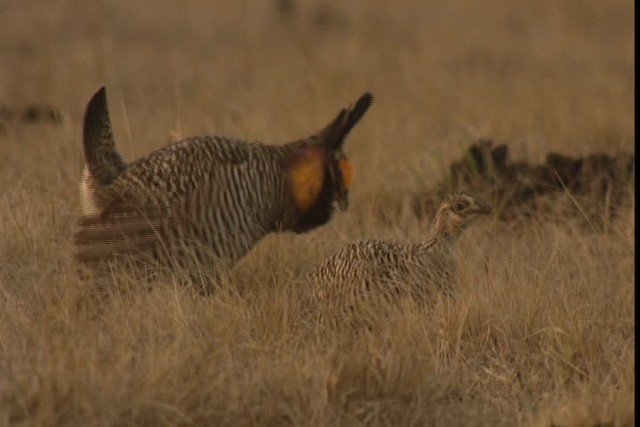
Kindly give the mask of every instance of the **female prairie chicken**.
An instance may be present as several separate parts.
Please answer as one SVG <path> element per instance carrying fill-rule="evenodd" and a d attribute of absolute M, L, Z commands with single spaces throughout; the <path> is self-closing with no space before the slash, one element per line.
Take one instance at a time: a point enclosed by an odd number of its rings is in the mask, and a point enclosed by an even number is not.
<path fill-rule="evenodd" d="M 360 241 L 349 244 L 327 259 L 307 274 L 307 278 L 310 283 L 312 298 L 316 301 L 352 311 L 359 305 L 367 304 L 377 306 L 381 304 L 393 304 L 400 295 L 411 295 L 420 299 L 435 291 L 449 291 L 455 279 L 455 260 L 453 251 L 457 240 L 464 230 L 479 217 L 490 213 L 490 208 L 466 193 L 456 193 L 447 197 L 439 207 L 428 239 L 417 243 L 404 243 L 375 240 Z"/>

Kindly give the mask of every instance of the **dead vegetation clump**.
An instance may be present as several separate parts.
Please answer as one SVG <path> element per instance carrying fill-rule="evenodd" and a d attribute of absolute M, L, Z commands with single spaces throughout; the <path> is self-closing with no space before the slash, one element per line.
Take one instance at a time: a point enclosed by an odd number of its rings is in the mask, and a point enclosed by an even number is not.
<path fill-rule="evenodd" d="M 29 105 L 23 108 L 13 108 L 5 106 L 0 106 L 0 134 L 4 133 L 8 127 L 22 125 L 47 124 L 59 125 L 62 121 L 62 114 L 56 109 L 47 105 L 35 105 Z"/>
<path fill-rule="evenodd" d="M 448 174 L 432 188 L 411 194 L 408 201 L 402 201 L 403 197 L 393 196 L 391 204 L 396 206 L 389 209 L 389 200 L 385 198 L 386 210 L 381 217 L 388 222 L 404 208 L 419 218 L 432 217 L 439 202 L 445 194 L 454 191 L 466 191 L 493 202 L 498 219 L 511 223 L 534 217 L 549 221 L 555 218 L 575 218 L 578 223 L 593 230 L 605 231 L 621 210 L 632 207 L 634 168 L 634 155 L 626 153 L 614 155 L 595 153 L 580 157 L 548 152 L 544 163 L 536 164 L 522 160 L 516 161 L 509 159 L 509 148 L 506 144 L 495 145 L 491 139 L 481 139 L 470 146 L 460 158 L 450 163 Z M 403 202 L 409 206 L 400 207 Z"/>

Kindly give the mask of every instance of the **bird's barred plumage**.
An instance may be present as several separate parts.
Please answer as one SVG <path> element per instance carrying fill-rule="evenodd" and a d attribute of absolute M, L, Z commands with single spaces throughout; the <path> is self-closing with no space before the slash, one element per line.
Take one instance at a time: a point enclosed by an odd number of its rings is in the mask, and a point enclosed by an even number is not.
<path fill-rule="evenodd" d="M 211 268 L 217 263 L 231 264 L 239 260 L 268 233 L 280 231 L 305 232 L 328 222 L 336 204 L 344 210 L 347 206 L 351 169 L 342 150 L 345 137 L 367 110 L 372 100 L 371 94 L 364 94 L 351 108 L 341 110 L 335 120 L 319 133 L 308 138 L 279 146 L 246 142 L 231 138 L 213 136 L 191 137 L 161 149 L 127 165 L 116 150 L 108 113 L 105 91 L 103 87 L 94 96 L 87 107 L 84 129 L 85 168 L 81 185 L 83 213 L 74 232 L 75 258 L 80 265 L 92 269 L 120 259 L 146 264 L 150 261 L 165 266 L 195 262 Z"/>
<path fill-rule="evenodd" d="M 351 312 L 360 305 L 374 306 L 394 304 L 398 297 L 410 295 L 421 302 L 435 292 L 449 294 L 455 282 L 456 270 L 454 247 L 459 236 L 470 223 L 480 215 L 488 213 L 489 209 L 469 195 L 462 193 L 456 193 L 448 197 L 439 208 L 428 239 L 417 243 L 408 243 L 374 240 L 357 241 L 349 244 L 327 259 L 307 274 L 307 280 L 311 287 L 311 292 L 314 300 L 330 307 L 338 317 L 345 315 L 345 310 Z"/>
<path fill-rule="evenodd" d="M 344 247 L 308 274 L 308 277 L 313 284 L 313 291 L 318 298 L 323 299 L 331 298 L 335 294 L 352 294 L 353 298 L 369 299 L 374 293 L 389 299 L 404 292 L 402 284 L 418 279 L 434 284 L 444 285 L 448 282 L 455 266 L 447 256 L 442 256 L 438 249 L 447 250 L 439 247 L 434 239 L 423 243 L 409 244 L 398 242 L 375 240 L 365 240 L 351 243 Z M 385 285 L 376 290 L 371 288 L 384 281 Z"/>

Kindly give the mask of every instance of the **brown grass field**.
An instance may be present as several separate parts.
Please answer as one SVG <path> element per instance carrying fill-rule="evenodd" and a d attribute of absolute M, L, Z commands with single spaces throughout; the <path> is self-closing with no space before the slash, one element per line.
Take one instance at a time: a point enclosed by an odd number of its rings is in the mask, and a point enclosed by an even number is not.
<path fill-rule="evenodd" d="M 61 113 L 61 123 L 29 123 L 13 119 L 0 123 L 0 425 L 148 425 L 314 425 L 439 425 L 630 426 L 634 424 L 634 211 L 627 210 L 603 233 L 579 227 L 574 217 L 534 220 L 517 229 L 494 218 L 483 221 L 463 236 L 459 250 L 461 284 L 455 299 L 439 299 L 432 308 L 402 307 L 371 332 L 354 336 L 337 328 L 321 335 L 305 317 L 309 310 L 301 275 L 350 240 L 368 237 L 420 240 L 428 224 L 407 214 L 382 225 L 373 213 L 376 197 L 419 190 L 435 183 L 470 143 L 483 136 L 509 145 L 514 157 L 539 162 L 549 150 L 570 154 L 634 152 L 634 4 L 630 1 L 507 0 L 422 2 L 406 0 L 247 1 L 160 0 L 150 3 L 110 0 L 104 2 L 5 0 L 0 9 L 0 107 L 17 111 L 31 105 L 51 105 Z M 308 135 L 367 89 L 376 97 L 373 107 L 347 141 L 347 152 L 356 170 L 350 210 L 309 234 L 268 236 L 245 258 L 212 296 L 201 296 L 168 280 L 149 291 L 118 277 L 103 296 L 77 278 L 71 260 L 71 230 L 79 212 L 78 185 L 82 168 L 81 121 L 87 100 L 101 84 L 106 84 L 118 144 L 127 159 L 134 159 L 183 136 L 210 133 L 278 143 Z"/>

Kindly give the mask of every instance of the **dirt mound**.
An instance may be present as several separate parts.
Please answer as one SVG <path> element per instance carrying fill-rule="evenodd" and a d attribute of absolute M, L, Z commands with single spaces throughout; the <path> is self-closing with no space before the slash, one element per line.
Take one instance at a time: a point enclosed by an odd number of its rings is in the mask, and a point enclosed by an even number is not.
<path fill-rule="evenodd" d="M 492 140 L 480 140 L 470 146 L 461 157 L 450 164 L 448 175 L 433 188 L 414 194 L 391 194 L 376 198 L 379 210 L 376 217 L 390 224 L 397 221 L 399 216 L 409 213 L 421 217 L 432 217 L 439 202 L 447 194 L 454 191 L 466 191 L 483 199 L 493 205 L 498 218 L 510 222 L 529 219 L 533 217 L 548 220 L 563 220 L 568 216 L 577 219 L 581 224 L 596 230 L 604 230 L 621 210 L 632 206 L 634 189 L 634 154 L 620 154 L 612 156 L 600 152 L 581 157 L 574 157 L 552 152 L 547 155 L 544 164 L 532 164 L 525 161 L 513 161 L 509 159 L 509 148 L 505 145 L 494 145 Z"/>
<path fill-rule="evenodd" d="M 544 164 L 531 164 L 524 161 L 510 161 L 507 145 L 494 145 L 491 140 L 480 140 L 469 147 L 461 159 L 451 163 L 449 178 L 440 184 L 439 192 L 465 190 L 494 202 L 499 217 L 506 220 L 533 215 L 576 215 L 593 227 L 601 227 L 612 219 L 620 208 L 630 203 L 633 194 L 634 154 L 620 154 L 613 156 L 597 152 L 583 157 L 573 157 L 553 152 L 548 153 Z"/>
<path fill-rule="evenodd" d="M 45 105 L 29 105 L 25 107 L 16 109 L 5 106 L 0 106 L 0 133 L 4 131 L 9 125 L 28 125 L 48 123 L 57 125 L 61 123 L 62 119 L 62 116 L 60 112 L 52 107 Z"/>

